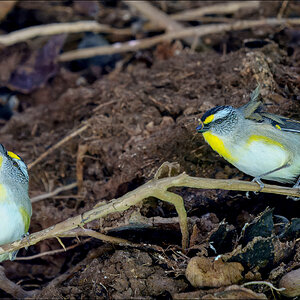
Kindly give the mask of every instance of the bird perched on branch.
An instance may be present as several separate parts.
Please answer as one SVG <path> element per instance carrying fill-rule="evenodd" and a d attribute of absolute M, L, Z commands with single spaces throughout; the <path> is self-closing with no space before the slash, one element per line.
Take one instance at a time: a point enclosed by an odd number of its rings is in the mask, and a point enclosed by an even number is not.
<path fill-rule="evenodd" d="M 254 177 L 253 181 L 257 182 L 262 190 L 264 185 L 261 179 L 270 180 L 285 183 L 290 183 L 295 182 L 300 173 L 300 122 L 284 117 L 264 112 L 260 98 L 260 89 L 259 86 L 252 92 L 250 101 L 245 105 L 239 108 L 235 108 L 231 106 L 216 106 L 205 113 L 202 117 L 199 126 L 195 129 L 202 134 L 207 143 L 220 155 L 240 170 L 245 173 Z M 300 176 L 294 186 L 295 187 L 300 187 Z"/>
<path fill-rule="evenodd" d="M 26 165 L 20 157 L 12 152 L 6 150 L 2 144 L 0 144 L 0 245 L 12 242 L 20 239 L 28 232 L 32 210 L 30 199 L 28 195 L 28 188 L 29 178 Z M 12 260 L 16 257 L 17 251 L 7 253 L 0 255 L 0 262 L 8 259 Z"/>

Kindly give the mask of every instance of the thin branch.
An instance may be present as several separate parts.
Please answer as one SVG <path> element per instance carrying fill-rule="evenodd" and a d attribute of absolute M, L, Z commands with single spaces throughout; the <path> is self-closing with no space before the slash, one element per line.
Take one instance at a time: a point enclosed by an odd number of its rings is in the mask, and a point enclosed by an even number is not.
<path fill-rule="evenodd" d="M 185 26 L 179 23 L 175 20 L 172 20 L 169 15 L 165 13 L 161 10 L 157 8 L 150 3 L 146 1 L 140 1 L 125 1 L 126 4 L 131 7 L 136 9 L 148 19 L 151 23 L 155 24 L 159 27 L 161 27 L 165 29 L 169 32 L 175 32 L 181 30 L 185 28 Z M 189 37 L 183 39 L 190 47 L 193 43 L 193 38 Z"/>
<path fill-rule="evenodd" d="M 114 28 L 104 24 L 100 24 L 94 21 L 77 21 L 79 22 L 62 23 L 58 23 L 34 26 L 15 31 L 4 35 L 0 35 L 0 44 L 4 46 L 8 46 L 40 36 L 55 35 L 55 34 L 70 33 L 91 32 L 115 34 L 120 35 L 132 35 L 132 28 L 126 28 L 122 29 Z M 243 8 L 256 8 L 260 5 L 258 1 L 249 1 L 244 2 L 231 2 L 223 4 L 218 4 L 202 8 L 185 11 L 177 14 L 169 15 L 168 18 L 175 21 L 181 21 L 198 20 L 202 16 L 209 14 L 218 14 L 231 13 Z M 145 24 L 142 30 L 149 30 L 153 31 L 157 30 L 161 30 L 166 26 L 158 26 L 158 24 Z"/>
<path fill-rule="evenodd" d="M 277 15 L 277 18 L 282 18 L 283 15 L 287 7 L 289 2 L 288 0 L 284 0 L 281 5 L 280 9 Z"/>
<path fill-rule="evenodd" d="M 34 203 L 39 201 L 42 200 L 53 197 L 60 193 L 64 191 L 70 190 L 78 186 L 76 182 L 74 183 L 60 187 L 51 192 L 39 195 L 31 198 L 31 203 Z"/>
<path fill-rule="evenodd" d="M 142 14 L 152 23 L 162 28 L 164 28 L 168 31 L 182 30 L 185 27 L 176 21 L 171 19 L 170 16 L 165 13 L 159 9 L 149 3 L 149 2 L 139 0 L 141 1 L 124 1 L 128 6 L 137 10 Z"/>
<path fill-rule="evenodd" d="M 57 149 L 70 140 L 81 133 L 86 130 L 89 126 L 87 123 L 86 125 L 85 125 L 81 127 L 69 134 L 64 138 L 60 141 L 51 147 L 46 151 L 43 153 L 35 160 L 31 163 L 28 164 L 28 168 L 29 170 L 38 163 L 55 150 Z M 118 101 L 114 100 L 111 100 L 113 101 L 106 102 L 99 105 L 95 108 L 94 108 L 93 112 L 96 112 L 106 106 L 114 103 Z M 85 122 L 88 123 L 88 121 Z"/>
<path fill-rule="evenodd" d="M 21 286 L 13 282 L 7 278 L 5 274 L 4 267 L 0 266 L 0 289 L 11 295 L 15 298 L 18 299 L 33 298 L 36 292 L 34 291 L 26 291 L 21 288 Z"/>
<path fill-rule="evenodd" d="M 28 164 L 28 168 L 29 170 L 48 155 L 61 146 L 70 140 L 74 137 L 78 135 L 82 132 L 86 130 L 89 126 L 90 125 L 86 124 L 70 134 L 64 138 L 59 142 L 40 155 L 38 158 L 31 163 Z"/>
<path fill-rule="evenodd" d="M 242 287 L 248 286 L 251 285 L 266 285 L 272 289 L 278 292 L 284 291 L 286 289 L 284 288 L 276 288 L 272 283 L 265 281 L 254 281 L 250 282 L 247 282 L 243 284 L 242 283 Z"/>
<path fill-rule="evenodd" d="M 44 251 L 46 252 L 39 253 L 35 255 L 23 257 L 16 257 L 15 260 L 16 261 L 32 260 L 34 259 L 43 257 L 49 255 L 53 255 L 68 251 L 69 250 L 73 249 L 83 244 L 79 243 L 78 243 L 73 245 L 72 245 L 66 248 L 66 250 L 62 249 L 58 249 L 49 251 Z"/>
<path fill-rule="evenodd" d="M 263 26 L 268 25 L 268 26 L 287 25 L 300 25 L 300 18 L 280 19 L 273 19 L 251 20 L 243 20 L 228 24 L 218 24 L 195 26 L 195 27 L 183 29 L 175 32 L 171 32 L 148 38 L 121 43 L 116 43 L 109 46 L 93 47 L 85 49 L 80 49 L 71 51 L 64 53 L 59 56 L 59 61 L 63 62 L 68 61 L 87 58 L 99 55 L 121 53 L 139 50 L 149 48 L 164 41 L 169 41 L 175 39 L 181 39 L 192 36 L 199 37 L 220 32 L 241 30 Z"/>
<path fill-rule="evenodd" d="M 125 239 L 109 236 L 95 231 L 90 229 L 87 229 L 79 227 L 69 231 L 60 234 L 60 237 L 71 237 L 86 236 L 95 238 L 109 243 L 116 244 L 132 245 L 132 243 Z"/>
<path fill-rule="evenodd" d="M 75 216 L 41 231 L 34 233 L 23 239 L 0 247 L 0 254 L 14 251 L 26 246 L 33 245 L 43 240 L 58 237 L 64 237 L 66 233 L 78 227 L 81 227 L 85 224 L 97 219 L 102 218 L 112 213 L 125 211 L 130 207 L 140 202 L 144 199 L 152 196 L 175 204 L 180 221 L 182 236 L 182 247 L 186 248 L 188 239 L 188 235 L 186 221 L 184 218 L 185 213 L 183 199 L 178 195 L 167 190 L 172 187 L 188 187 L 202 189 L 219 189 L 241 191 L 254 191 L 258 192 L 260 188 L 256 183 L 237 180 L 226 180 L 191 177 L 184 173 L 174 177 L 170 177 L 159 179 L 153 179 L 141 186 L 117 199 L 114 199 L 109 202 L 94 208 L 80 215 Z M 270 193 L 295 197 L 299 197 L 300 193 L 298 189 L 266 184 L 261 193 Z M 175 201 L 172 201 L 172 196 L 174 196 Z"/>
<path fill-rule="evenodd" d="M 182 21 L 189 21 L 198 20 L 199 17 L 209 14 L 222 14 L 222 15 L 226 14 L 233 13 L 241 9 L 255 9 L 259 8 L 260 4 L 260 1 L 238 1 L 234 2 L 230 2 L 201 7 L 202 8 L 197 8 L 189 10 L 175 14 L 170 15 L 170 16 L 173 20 Z"/>
<path fill-rule="evenodd" d="M 34 26 L 15 31 L 4 35 L 0 35 L 0 44 L 5 46 L 9 46 L 19 42 L 25 41 L 34 38 L 38 36 L 43 36 L 60 34 L 65 33 L 95 32 L 109 33 L 122 34 L 131 34 L 131 31 L 118 30 L 107 25 L 101 24 L 94 21 L 77 21 L 79 22 L 63 23 L 58 23 Z"/>

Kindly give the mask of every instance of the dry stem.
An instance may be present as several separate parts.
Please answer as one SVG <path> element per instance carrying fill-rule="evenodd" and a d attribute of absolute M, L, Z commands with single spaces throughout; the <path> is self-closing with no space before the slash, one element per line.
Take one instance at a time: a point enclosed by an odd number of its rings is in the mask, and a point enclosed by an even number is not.
<path fill-rule="evenodd" d="M 141 1 L 124 1 L 128 6 L 137 10 L 147 18 L 151 22 L 162 28 L 164 28 L 168 31 L 173 31 L 180 30 L 184 28 L 184 26 L 180 24 L 176 21 L 172 20 L 169 15 L 166 14 L 161 10 L 150 4 L 149 2 L 139 0 Z"/>
<path fill-rule="evenodd" d="M 39 195 L 31 198 L 31 203 L 34 203 L 39 201 L 42 200 L 53 197 L 60 193 L 64 191 L 70 190 L 76 187 L 77 187 L 77 183 L 71 183 L 71 184 L 64 186 L 62 186 L 58 188 L 51 192 Z"/>
<path fill-rule="evenodd" d="M 174 32 L 179 31 L 185 28 L 185 26 L 179 23 L 175 20 L 172 20 L 169 15 L 165 13 L 161 10 L 157 8 L 150 3 L 146 1 L 142 1 L 141 0 L 137 1 L 125 1 L 126 4 L 131 7 L 136 9 L 148 19 L 153 24 L 157 24 L 158 27 L 161 27 L 165 29 L 169 32 Z M 193 38 L 189 37 L 188 37 L 183 40 L 190 46 L 191 46 L 193 42 Z"/>
<path fill-rule="evenodd" d="M 16 284 L 7 278 L 5 274 L 4 268 L 1 265 L 0 268 L 0 289 L 4 290 L 7 293 L 11 295 L 15 298 L 18 299 L 22 299 L 31 297 L 32 298 L 34 296 L 35 292 L 33 291 L 26 291 L 22 289 L 20 285 Z"/>
<path fill-rule="evenodd" d="M 86 124 L 70 134 L 64 138 L 59 142 L 53 146 L 49 148 L 46 152 L 42 153 L 38 158 L 31 163 L 28 164 L 28 168 L 29 170 L 48 155 L 61 146 L 65 143 L 72 139 L 74 137 L 78 135 L 82 132 L 86 130 L 89 126 L 90 125 Z"/>
<path fill-rule="evenodd" d="M 51 238 L 63 237 L 72 230 L 92 221 L 106 216 L 109 214 L 126 210 L 130 207 L 151 196 L 171 203 L 175 205 L 179 218 L 182 235 L 182 247 L 185 249 L 188 243 L 188 236 L 186 214 L 182 197 L 167 190 L 172 187 L 187 187 L 203 189 L 219 189 L 241 191 L 257 191 L 261 188 L 255 183 L 236 180 L 230 180 L 212 179 L 191 177 L 184 173 L 177 176 L 158 179 L 153 179 L 134 190 L 117 199 L 114 199 L 103 205 L 94 208 L 80 215 L 68 219 L 62 222 L 41 231 L 34 233 L 23 239 L 0 247 L 0 254 L 10 252 L 27 246 L 36 244 L 40 241 Z M 266 193 L 270 193 L 284 195 L 295 197 L 300 197 L 299 189 L 296 189 L 266 184 L 261 192 Z"/>
<path fill-rule="evenodd" d="M 258 1 L 238 1 L 234 2 L 230 2 L 217 4 L 189 10 L 175 14 L 169 16 L 174 20 L 181 21 L 188 21 L 197 20 L 202 16 L 209 14 L 220 14 L 224 15 L 226 14 L 233 13 L 241 9 L 255 9 L 259 8 L 260 2 Z"/>
<path fill-rule="evenodd" d="M 300 25 L 300 18 L 282 19 L 275 19 L 270 19 L 237 21 L 230 24 L 218 24 L 197 26 L 163 34 L 149 38 L 131 41 L 123 43 L 116 43 L 109 46 L 93 47 L 85 49 L 80 49 L 71 51 L 64 53 L 59 56 L 59 61 L 63 62 L 68 61 L 87 58 L 99 55 L 121 53 L 145 49 L 153 46 L 161 42 L 176 39 L 181 39 L 192 36 L 199 37 L 210 34 L 223 32 L 227 31 L 242 30 L 266 25 L 270 26 L 285 25 Z"/>
<path fill-rule="evenodd" d="M 0 35 L 0 43 L 4 46 L 8 46 L 40 36 L 52 35 L 66 33 L 94 32 L 108 33 L 122 35 L 132 35 L 132 30 L 128 28 L 123 29 L 113 28 L 107 25 L 101 24 L 94 21 L 78 21 L 80 22 L 62 23 L 58 23 L 34 26 L 12 32 L 4 35 Z M 171 22 L 177 21 L 200 20 L 198 19 L 206 14 L 217 14 L 232 13 L 242 8 L 255 8 L 259 7 L 259 1 L 246 1 L 244 2 L 230 2 L 223 4 L 223 3 L 205 7 L 186 11 L 168 16 Z M 159 26 L 155 23 L 153 24 L 145 24 L 142 30 L 161 30 L 166 26 Z"/>
<path fill-rule="evenodd" d="M 3 35 L 0 36 L 0 44 L 5 46 L 9 46 L 19 42 L 25 41 L 39 36 L 53 35 L 65 33 L 70 33 L 89 32 L 87 31 L 94 32 L 110 33 L 123 34 L 125 30 L 119 30 L 106 25 L 100 24 L 94 21 L 77 21 L 79 22 L 65 23 L 56 23 L 43 25 L 39 25 L 26 28 Z"/>

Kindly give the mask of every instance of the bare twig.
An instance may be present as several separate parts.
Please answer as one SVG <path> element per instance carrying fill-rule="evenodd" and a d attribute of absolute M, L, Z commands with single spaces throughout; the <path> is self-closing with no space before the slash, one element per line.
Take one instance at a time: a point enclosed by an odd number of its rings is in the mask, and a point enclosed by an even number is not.
<path fill-rule="evenodd" d="M 260 4 L 260 1 L 238 1 L 234 2 L 230 2 L 217 4 L 189 10 L 175 14 L 170 15 L 170 16 L 173 20 L 182 21 L 187 21 L 198 20 L 199 17 L 209 14 L 226 14 L 233 13 L 241 9 L 255 9 L 259 8 Z"/>
<path fill-rule="evenodd" d="M 34 233 L 23 239 L 0 247 L 0 254 L 14 251 L 26 246 L 33 245 L 45 239 L 65 236 L 67 232 L 79 227 L 94 220 L 105 217 L 109 214 L 126 210 L 130 207 L 151 196 L 171 203 L 175 205 L 179 217 L 179 221 L 182 234 L 182 246 L 186 249 L 188 238 L 186 212 L 184 206 L 182 197 L 167 190 L 172 187 L 187 187 L 203 189 L 219 189 L 241 191 L 259 191 L 260 187 L 255 183 L 236 180 L 226 180 L 191 177 L 184 173 L 174 177 L 170 177 L 159 179 L 153 179 L 134 190 L 117 199 L 114 199 L 103 205 L 94 208 L 80 215 L 75 216 L 55 225 L 41 231 Z M 292 196 L 293 197 L 300 197 L 299 189 L 296 189 L 273 185 L 266 185 L 260 192 Z"/>
<path fill-rule="evenodd" d="M 292 18 L 290 19 L 273 19 L 251 20 L 236 21 L 236 22 L 228 24 L 217 24 L 197 26 L 191 28 L 187 28 L 179 31 L 167 33 L 149 38 L 131 41 L 123 43 L 116 43 L 110 46 L 94 47 L 75 50 L 64 53 L 59 56 L 59 60 L 61 62 L 87 58 L 99 55 L 121 53 L 145 49 L 153 46 L 161 42 L 185 38 L 191 36 L 196 36 L 198 37 L 220 32 L 240 30 L 262 26 L 269 25 L 267 26 L 288 25 L 300 25 L 300 18 Z"/>
<path fill-rule="evenodd" d="M 132 28 L 122 28 L 124 29 L 113 28 L 107 25 L 98 23 L 94 21 L 77 21 L 79 22 L 63 23 L 58 23 L 34 26 L 12 32 L 4 35 L 0 35 L 0 44 L 4 46 L 8 46 L 40 36 L 55 35 L 55 34 L 89 32 L 107 33 L 121 35 L 132 35 Z M 223 4 L 218 4 L 180 13 L 168 16 L 169 21 L 180 21 L 197 20 L 206 14 L 221 14 L 234 12 L 241 8 L 256 8 L 259 6 L 259 2 L 255 1 L 246 1 L 244 2 L 231 2 Z M 159 26 L 159 24 L 145 24 L 142 30 L 152 30 L 150 31 L 162 30 L 166 26 Z M 12 5 L 14 1 L 6 1 Z"/>
<path fill-rule="evenodd" d="M 17 284 L 16 284 L 8 279 L 5 274 L 4 269 L 1 265 L 0 268 L 0 289 L 4 290 L 7 293 L 11 295 L 16 298 L 21 299 L 27 298 L 29 297 L 33 297 L 35 293 L 34 291 L 26 291 L 21 288 L 22 287 Z"/>
<path fill-rule="evenodd" d="M 288 2 L 288 0 L 284 0 L 281 5 L 280 9 L 277 15 L 277 18 L 282 18 L 283 15 L 288 5 L 289 0 Z"/>
<path fill-rule="evenodd" d="M 87 229 L 79 227 L 79 228 L 74 229 L 63 233 L 59 236 L 62 237 L 71 237 L 86 236 L 91 237 L 110 243 L 114 244 L 118 244 L 131 245 L 132 243 L 125 239 L 109 236 L 95 231 L 90 229 Z"/>
<path fill-rule="evenodd" d="M 0 6 L 0 21 L 1 21 L 6 18 L 7 14 L 11 11 L 12 11 L 13 7 L 16 5 L 17 1 L 15 0 L 11 0 L 9 1 L 1 1 Z"/>
<path fill-rule="evenodd" d="M 93 111 L 94 113 L 100 110 L 104 107 L 115 103 L 119 101 L 116 100 L 112 100 L 104 103 L 99 104 L 98 106 L 93 109 Z"/>
<path fill-rule="evenodd" d="M 55 196 L 60 193 L 64 191 L 70 190 L 78 186 L 76 182 L 65 186 L 60 187 L 51 192 L 39 195 L 31 198 L 31 203 L 34 203 L 39 201 L 42 200 Z"/>
<path fill-rule="evenodd" d="M 82 132 L 86 130 L 89 126 L 90 125 L 86 124 L 70 134 L 64 138 L 59 142 L 40 155 L 38 158 L 31 163 L 28 164 L 28 169 L 30 169 L 43 159 L 48 155 L 61 146 L 70 140 L 74 137 L 78 135 Z"/>
<path fill-rule="evenodd" d="M 265 281 L 254 281 L 250 282 L 247 282 L 243 284 L 242 283 L 242 287 L 248 286 L 251 285 L 266 285 L 272 289 L 278 292 L 284 291 L 286 289 L 284 288 L 276 288 L 272 283 Z"/>
<path fill-rule="evenodd" d="M 101 24 L 94 21 L 77 21 L 79 22 L 65 23 L 58 23 L 34 26 L 15 31 L 5 35 L 0 35 L 0 44 L 7 46 L 13 45 L 13 44 L 31 39 L 40 36 L 54 35 L 64 33 L 76 33 L 89 31 L 92 32 L 113 33 L 118 34 L 131 34 L 131 31 L 118 30 L 107 25 Z"/>
<path fill-rule="evenodd" d="M 34 259 L 43 257 L 49 255 L 53 255 L 68 251 L 69 250 L 73 249 L 83 244 L 80 243 L 78 243 L 65 248 L 67 249 L 59 249 L 48 251 L 44 251 L 46 252 L 39 253 L 35 255 L 24 257 L 17 257 L 13 260 L 17 261 L 32 260 Z"/>
<path fill-rule="evenodd" d="M 176 21 L 172 20 L 169 15 L 165 14 L 164 12 L 150 4 L 149 2 L 140 0 L 138 1 L 124 1 L 128 6 L 137 10 L 147 18 L 151 22 L 162 28 L 164 28 L 168 31 L 180 30 L 184 28 L 184 26 L 180 24 Z"/>
<path fill-rule="evenodd" d="M 165 29 L 169 32 L 173 32 L 181 30 L 185 28 L 185 26 L 170 18 L 170 16 L 146 1 L 133 1 L 129 0 L 131 1 L 125 1 L 126 4 L 131 7 L 136 9 L 148 19 L 151 23 L 156 24 L 160 27 L 161 27 Z M 190 46 L 191 46 L 194 40 L 190 37 L 188 37 L 183 40 Z"/>
<path fill-rule="evenodd" d="M 86 122 L 87 124 L 79 128 L 73 132 L 69 134 L 64 138 L 60 141 L 51 147 L 46 151 L 43 153 L 36 159 L 31 163 L 28 164 L 28 168 L 29 170 L 38 163 L 55 150 L 57 149 L 70 140 L 84 131 L 89 127 L 88 122 L 87 120 Z M 99 105 L 93 110 L 94 113 L 106 106 L 114 103 L 118 101 L 115 100 L 110 101 Z M 50 198 L 52 196 L 51 194 Z"/>
<path fill-rule="evenodd" d="M 48 285 L 50 288 L 58 285 L 66 280 L 70 277 L 75 273 L 79 271 L 82 267 L 88 265 L 90 261 L 97 257 L 98 257 L 107 252 L 112 250 L 113 249 L 112 245 L 106 244 L 107 245 L 103 245 L 96 249 L 91 249 L 88 254 L 87 257 L 80 262 L 76 265 L 70 268 L 63 274 L 53 279 Z"/>
<path fill-rule="evenodd" d="M 77 157 L 76 162 L 76 176 L 77 180 L 78 192 L 80 194 L 83 186 L 83 182 L 84 176 L 83 178 L 84 162 L 84 156 L 86 153 L 88 149 L 88 144 L 78 145 Z"/>

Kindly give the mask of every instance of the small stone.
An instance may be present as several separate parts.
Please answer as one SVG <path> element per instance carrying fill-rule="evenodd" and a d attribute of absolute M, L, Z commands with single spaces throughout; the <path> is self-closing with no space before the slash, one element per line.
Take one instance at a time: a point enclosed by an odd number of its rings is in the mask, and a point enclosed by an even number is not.
<path fill-rule="evenodd" d="M 300 268 L 295 270 L 294 270 L 284 275 L 281 279 L 279 283 L 279 288 L 285 288 L 285 290 L 280 292 L 282 293 L 281 294 L 287 297 L 295 297 L 300 296 Z"/>
<path fill-rule="evenodd" d="M 175 123 L 172 117 L 166 116 L 165 115 L 162 119 L 161 124 L 160 122 L 160 127 L 164 127 L 173 125 Z"/>

